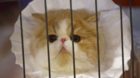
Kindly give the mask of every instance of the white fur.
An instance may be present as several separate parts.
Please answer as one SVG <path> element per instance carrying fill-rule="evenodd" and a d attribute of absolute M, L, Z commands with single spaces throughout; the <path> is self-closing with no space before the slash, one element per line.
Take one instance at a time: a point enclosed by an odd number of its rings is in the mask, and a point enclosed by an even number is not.
<path fill-rule="evenodd" d="M 61 23 L 57 24 L 59 25 L 59 30 L 57 30 L 57 34 L 60 36 L 68 35 L 67 34 L 67 27 L 68 29 L 67 20 L 65 19 L 59 22 Z"/>

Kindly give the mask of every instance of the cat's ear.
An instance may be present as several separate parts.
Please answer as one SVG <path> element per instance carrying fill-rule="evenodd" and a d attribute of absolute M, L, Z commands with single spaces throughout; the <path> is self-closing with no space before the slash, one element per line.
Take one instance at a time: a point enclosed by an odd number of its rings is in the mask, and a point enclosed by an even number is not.
<path fill-rule="evenodd" d="M 92 15 L 94 16 L 87 17 L 84 19 L 88 22 L 96 22 L 96 16 Z"/>
<path fill-rule="evenodd" d="M 85 18 L 86 22 L 89 24 L 89 27 L 90 29 L 96 29 L 96 25 L 98 24 L 96 22 L 98 21 L 96 20 L 97 19 L 96 14 L 92 14 L 88 16 Z M 100 15 L 98 14 L 98 15 Z M 98 17 L 99 17 L 99 16 Z"/>
<path fill-rule="evenodd" d="M 45 19 L 45 15 L 44 14 L 34 13 L 33 12 L 32 16 L 35 20 L 39 22 L 43 22 Z"/>
<path fill-rule="evenodd" d="M 86 17 L 85 20 L 90 23 L 95 22 L 96 22 L 96 14 L 91 14 L 91 15 Z"/>
<path fill-rule="evenodd" d="M 74 11 L 77 13 L 75 14 L 79 14 L 77 15 L 81 17 L 79 18 L 81 18 L 85 21 L 88 22 L 92 22 L 90 23 L 95 22 L 96 22 L 96 13 L 85 10 L 81 9 L 81 10 Z M 99 18 L 100 14 L 98 11 L 98 16 Z"/>

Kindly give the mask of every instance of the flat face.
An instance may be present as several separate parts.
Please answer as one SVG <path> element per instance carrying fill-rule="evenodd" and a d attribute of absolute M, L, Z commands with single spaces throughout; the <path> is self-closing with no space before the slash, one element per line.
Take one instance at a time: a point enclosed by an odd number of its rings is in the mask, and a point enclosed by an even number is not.
<path fill-rule="evenodd" d="M 77 72 L 83 72 L 93 70 L 95 65 L 97 62 L 96 35 L 96 19 L 95 14 L 89 13 L 87 11 L 83 10 L 73 11 L 73 26 L 74 30 L 73 31 L 73 36 L 72 33 L 71 18 L 70 11 L 68 10 L 61 10 L 57 11 L 49 11 L 48 14 L 48 35 L 46 38 L 46 25 L 45 14 L 33 14 L 33 17 L 38 24 L 39 25 L 37 29 L 33 32 L 33 36 L 34 36 L 31 40 L 30 46 L 30 50 L 31 54 L 35 60 L 38 65 L 47 70 L 48 66 L 47 53 L 47 39 L 48 39 L 50 54 L 50 56 L 52 71 L 54 71 L 62 73 L 72 73 L 73 71 L 73 63 L 72 58 L 73 60 L 73 55 L 72 40 L 74 43 L 74 50 L 75 54 L 76 68 Z"/>

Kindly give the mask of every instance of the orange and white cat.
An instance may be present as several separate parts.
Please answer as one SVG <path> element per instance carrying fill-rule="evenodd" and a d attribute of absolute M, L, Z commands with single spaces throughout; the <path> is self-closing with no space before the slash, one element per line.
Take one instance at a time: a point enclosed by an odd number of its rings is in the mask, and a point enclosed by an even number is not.
<path fill-rule="evenodd" d="M 93 71 L 96 71 L 98 62 L 97 44 L 96 24 L 96 17 L 94 13 L 89 13 L 88 11 L 84 10 L 77 10 L 73 11 L 73 19 L 74 35 L 72 35 L 71 20 L 71 15 L 69 10 L 53 10 L 47 12 L 48 16 L 48 37 L 46 34 L 46 25 L 45 14 L 40 14 L 36 13 L 32 14 L 33 19 L 37 22 L 38 27 L 33 31 L 32 36 L 30 39 L 30 44 L 29 42 L 30 48 L 30 52 L 32 60 L 33 58 L 32 67 L 38 66 L 38 70 L 39 70 L 43 72 L 43 74 L 48 74 L 48 57 L 47 39 L 49 44 L 50 59 L 51 67 L 51 71 L 52 73 L 63 74 L 73 74 L 73 58 L 72 39 L 74 43 L 75 61 L 76 67 L 76 73 L 85 73 Z M 104 54 L 103 49 L 103 47 L 100 48 L 101 52 L 100 53 L 100 58 L 102 58 Z M 101 47 L 102 46 L 103 46 L 102 42 L 102 40 L 100 40 Z"/>

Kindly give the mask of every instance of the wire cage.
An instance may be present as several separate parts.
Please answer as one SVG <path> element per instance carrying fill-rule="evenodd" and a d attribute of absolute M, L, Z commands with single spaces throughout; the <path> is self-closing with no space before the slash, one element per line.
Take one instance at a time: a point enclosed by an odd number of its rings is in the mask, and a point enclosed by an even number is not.
<path fill-rule="evenodd" d="M 132 6 L 133 0 L 128 0 L 128 4 L 126 5 L 130 5 L 127 7 L 129 8 L 130 20 L 131 36 L 131 45 L 132 43 L 131 48 L 132 46 L 131 55 L 131 60 L 129 66 L 130 64 L 130 69 L 128 74 L 125 70 L 124 59 L 125 59 L 124 56 L 124 45 L 123 24 L 123 8 L 120 4 L 119 8 L 120 6 L 120 26 L 121 30 L 120 28 L 121 34 L 121 43 L 122 59 L 122 71 L 123 73 L 121 78 L 140 78 L 139 75 L 139 65 L 138 67 L 139 63 L 136 60 L 134 52 L 135 51 L 134 48 L 134 42 L 133 31 L 134 33 L 133 28 L 133 18 L 132 13 L 133 15 Z M 20 21 L 21 37 L 22 55 L 23 71 L 23 78 L 26 78 L 26 66 L 25 62 L 26 60 L 25 55 L 25 51 L 24 38 L 23 27 L 24 23 L 22 21 L 23 17 L 22 16 L 22 10 L 23 6 L 25 6 L 29 1 L 30 3 L 30 0 L 28 1 L 26 0 L 22 1 L 24 0 L 19 0 L 20 12 L 19 19 L 20 17 Z M 100 58 L 99 39 L 100 39 L 99 34 L 99 22 L 98 15 L 99 17 L 98 12 L 98 2 L 99 1 L 95 0 L 95 4 L 92 5 L 96 5 L 95 6 L 94 10 L 95 8 L 96 18 L 96 23 L 97 39 L 97 43 L 98 59 L 97 57 L 98 65 L 98 78 L 103 78 L 101 72 L 101 67 L 100 69 L 101 63 Z M 48 6 L 47 1 L 48 0 L 44 0 L 44 4 L 45 12 L 46 13 L 45 16 L 46 24 L 45 22 L 46 26 L 46 32 L 47 30 L 46 35 L 47 33 L 46 38 L 48 37 L 48 17 L 47 10 L 48 12 L 47 4 Z M 71 25 L 72 35 L 74 35 L 73 17 L 73 9 L 72 4 L 73 6 L 72 2 L 73 4 L 72 0 L 69 0 L 70 9 L 68 10 L 70 10 L 71 20 Z M 74 41 L 72 41 L 72 48 L 73 54 L 72 52 L 73 58 L 73 78 L 76 78 L 75 61 L 75 54 Z M 52 78 L 51 70 L 50 57 L 49 44 L 47 40 L 48 51 L 47 56 L 48 54 L 48 68 L 49 66 L 48 73 L 48 77 L 51 78 Z"/>

